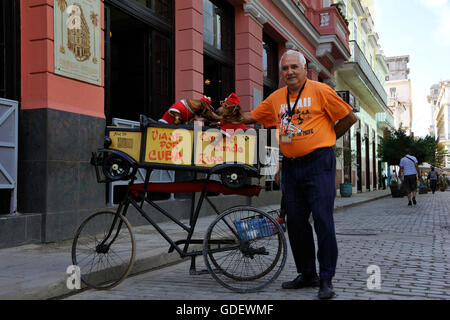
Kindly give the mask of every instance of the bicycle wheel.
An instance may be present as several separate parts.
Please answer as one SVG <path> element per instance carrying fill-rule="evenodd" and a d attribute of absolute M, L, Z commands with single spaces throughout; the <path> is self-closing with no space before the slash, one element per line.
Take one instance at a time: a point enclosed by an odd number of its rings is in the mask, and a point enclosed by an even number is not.
<path fill-rule="evenodd" d="M 225 211 L 216 218 L 207 230 L 203 243 L 203 254 L 206 267 L 215 280 L 225 287 L 233 291 L 244 293 L 253 292 L 260 290 L 275 280 L 281 272 L 285 264 L 287 256 L 287 244 L 282 228 L 273 217 L 261 210 L 251 207 L 237 207 Z M 243 223 L 256 225 L 255 229 L 249 233 L 245 232 L 239 225 Z"/>
<path fill-rule="evenodd" d="M 128 274 L 131 270 L 134 262 L 135 252 L 135 241 L 130 224 L 126 218 L 112 210 L 102 210 L 91 215 L 84 220 L 78 229 L 75 235 L 72 246 L 72 263 L 80 268 L 81 279 L 87 286 L 95 289 L 104 290 L 112 288 L 118 285 Z"/>

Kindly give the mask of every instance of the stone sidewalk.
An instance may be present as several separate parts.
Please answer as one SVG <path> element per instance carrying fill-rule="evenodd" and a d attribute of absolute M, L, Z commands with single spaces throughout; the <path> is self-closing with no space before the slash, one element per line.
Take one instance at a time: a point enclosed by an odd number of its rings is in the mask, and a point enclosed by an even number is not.
<path fill-rule="evenodd" d="M 12 248 L 0 249 L 0 299 L 50 299 L 71 293 L 66 284 L 68 275 L 66 271 L 71 264 L 71 250 L 72 240 L 43 244 L 32 244 Z M 136 257 L 131 275 L 163 267 L 183 261 L 176 252 L 167 253 L 169 245 L 152 226 L 133 227 L 136 240 Z M 390 196 L 389 190 L 380 190 L 366 193 L 353 194 L 351 198 L 336 198 L 335 206 L 337 213 L 341 209 L 348 208 L 360 204 Z M 159 224 L 167 234 L 175 239 L 180 239 L 187 234 L 178 226 L 170 222 Z M 197 232 L 196 237 L 203 239 L 203 234 L 215 216 L 199 218 L 196 228 Z M 279 209 L 279 204 L 259 208 L 268 211 Z"/>
<path fill-rule="evenodd" d="M 430 193 L 417 196 L 417 206 L 407 206 L 407 198 L 402 199 L 389 197 L 337 211 L 334 218 L 339 252 L 335 277 L 333 279 L 333 285 L 337 295 L 335 300 L 450 300 L 450 192 L 439 192 L 434 195 Z M 213 311 L 230 300 L 235 300 L 244 305 L 253 304 L 273 303 L 277 311 L 299 307 L 297 301 L 303 302 L 317 300 L 318 288 L 305 288 L 301 290 L 285 290 L 280 286 L 283 282 L 292 280 L 297 274 L 295 265 L 288 242 L 287 261 L 278 278 L 259 291 L 245 294 L 234 292 L 223 287 L 209 274 L 193 275 L 189 274 L 189 261 L 129 277 L 113 289 L 104 291 L 94 290 L 83 290 L 63 298 L 67 300 L 161 300 L 173 302 L 171 306 L 164 307 L 167 313 L 174 312 L 185 303 L 190 306 L 213 305 Z M 205 264 L 199 259 L 198 270 L 205 270 Z M 316 311 L 318 305 L 310 305 Z"/>

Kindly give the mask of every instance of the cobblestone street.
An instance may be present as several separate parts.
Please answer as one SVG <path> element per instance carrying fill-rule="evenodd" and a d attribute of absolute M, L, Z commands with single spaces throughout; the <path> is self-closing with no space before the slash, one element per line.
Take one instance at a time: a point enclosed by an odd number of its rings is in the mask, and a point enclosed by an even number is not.
<path fill-rule="evenodd" d="M 449 299 L 450 287 L 450 192 L 438 192 L 435 194 L 417 195 L 418 206 L 408 207 L 406 198 L 396 199 L 390 197 L 346 209 L 338 210 L 335 215 L 335 220 L 339 251 L 337 272 L 333 282 L 338 300 L 369 299 Z M 289 248 L 287 264 L 278 279 L 260 292 L 247 294 L 234 293 L 222 287 L 208 274 L 196 276 L 189 275 L 189 261 L 151 272 L 140 274 L 127 279 L 114 289 L 107 291 L 88 290 L 68 297 L 65 299 L 98 299 L 102 300 L 115 299 L 148 299 L 207 300 L 214 299 L 259 300 L 309 300 L 316 299 L 317 289 L 287 290 L 281 289 L 281 282 L 293 279 L 296 275 L 294 263 Z M 381 274 L 381 289 L 368 289 L 367 282 L 371 274 L 367 273 L 367 268 L 372 265 L 379 266 Z M 198 259 L 198 267 L 203 269 L 203 257 Z"/>

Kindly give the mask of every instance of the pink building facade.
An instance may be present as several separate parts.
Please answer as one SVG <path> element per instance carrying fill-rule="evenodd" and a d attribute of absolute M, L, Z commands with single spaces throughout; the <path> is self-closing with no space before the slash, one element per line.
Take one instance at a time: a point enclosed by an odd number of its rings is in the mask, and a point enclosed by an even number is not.
<path fill-rule="evenodd" d="M 14 96 L 3 90 L 0 97 L 17 100 L 20 105 L 18 198 L 17 205 L 18 216 L 0 224 L 2 231 L 1 246 L 70 238 L 79 222 L 94 209 L 105 207 L 108 201 L 104 186 L 97 184 L 89 162 L 90 153 L 102 145 L 105 126 L 113 124 L 114 119 L 137 121 L 140 113 L 158 119 L 173 102 L 186 98 L 200 98 L 203 94 L 211 96 L 215 107 L 232 91 L 238 95 L 244 110 L 252 110 L 268 95 L 281 86 L 278 69 L 279 58 L 288 48 L 302 51 L 307 60 L 309 78 L 335 86 L 334 70 L 351 56 L 348 41 L 349 31 L 346 23 L 336 6 L 323 7 L 324 0 L 185 0 L 181 1 L 163 0 L 100 0 L 100 48 L 101 84 L 94 84 L 55 74 L 54 8 L 67 2 L 58 0 L 11 0 L 18 23 L 15 27 L 17 43 L 5 51 L 14 53 L 18 66 L 13 78 L 18 80 Z"/>

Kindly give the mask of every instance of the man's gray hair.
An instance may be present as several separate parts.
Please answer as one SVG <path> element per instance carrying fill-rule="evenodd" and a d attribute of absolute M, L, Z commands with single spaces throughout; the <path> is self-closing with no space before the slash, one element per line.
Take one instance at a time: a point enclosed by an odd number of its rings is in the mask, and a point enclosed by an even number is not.
<path fill-rule="evenodd" d="M 279 69 L 281 72 L 281 63 L 284 57 L 289 54 L 296 54 L 299 58 L 301 65 L 302 63 L 303 68 L 305 68 L 306 64 L 306 60 L 304 56 L 301 52 L 295 50 L 289 49 L 281 56 L 279 63 Z"/>

